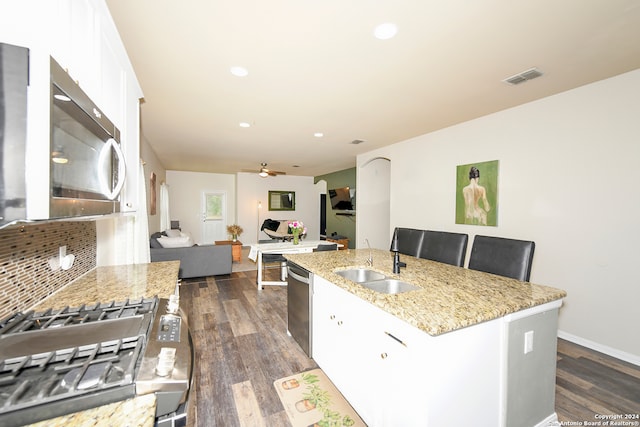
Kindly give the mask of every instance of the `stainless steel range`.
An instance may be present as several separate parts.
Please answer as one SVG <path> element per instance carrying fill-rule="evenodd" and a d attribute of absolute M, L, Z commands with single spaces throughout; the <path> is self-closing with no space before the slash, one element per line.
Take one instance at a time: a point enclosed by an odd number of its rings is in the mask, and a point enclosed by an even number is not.
<path fill-rule="evenodd" d="M 156 423 L 160 425 L 186 425 L 186 405 L 192 372 L 193 351 L 186 317 L 180 308 L 178 298 L 172 294 L 171 299 L 145 298 L 120 302 L 101 303 L 36 312 L 16 313 L 0 321 L 0 425 L 19 425 L 31 423 L 149 393 L 156 393 L 157 402 Z"/>

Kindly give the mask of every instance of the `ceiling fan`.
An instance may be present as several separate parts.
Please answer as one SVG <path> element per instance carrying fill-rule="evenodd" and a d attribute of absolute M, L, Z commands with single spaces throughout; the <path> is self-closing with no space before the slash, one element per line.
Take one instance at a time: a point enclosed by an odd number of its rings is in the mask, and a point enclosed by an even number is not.
<path fill-rule="evenodd" d="M 285 175 L 286 175 L 286 172 L 276 171 L 271 170 L 266 167 L 267 163 L 262 162 L 264 163 L 261 163 L 261 168 L 257 171 L 250 171 L 253 172 L 257 172 L 259 176 L 263 177 L 264 178 L 268 176 Z"/>

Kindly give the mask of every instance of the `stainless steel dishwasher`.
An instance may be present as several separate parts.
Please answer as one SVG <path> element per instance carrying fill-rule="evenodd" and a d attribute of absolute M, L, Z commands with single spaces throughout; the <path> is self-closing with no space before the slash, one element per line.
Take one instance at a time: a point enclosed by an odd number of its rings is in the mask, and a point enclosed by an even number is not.
<path fill-rule="evenodd" d="M 296 264 L 288 261 L 287 266 L 288 280 L 287 293 L 288 315 L 288 333 L 296 341 L 309 357 L 312 357 L 312 336 L 311 332 L 312 320 L 313 275 L 312 273 Z"/>

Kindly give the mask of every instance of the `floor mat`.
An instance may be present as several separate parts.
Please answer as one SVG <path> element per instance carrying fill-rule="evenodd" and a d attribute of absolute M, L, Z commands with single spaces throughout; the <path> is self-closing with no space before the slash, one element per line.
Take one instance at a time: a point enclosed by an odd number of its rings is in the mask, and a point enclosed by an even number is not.
<path fill-rule="evenodd" d="M 324 426 L 346 427 L 367 426 L 320 368 L 276 380 L 274 385 L 291 423 L 295 427 Z"/>

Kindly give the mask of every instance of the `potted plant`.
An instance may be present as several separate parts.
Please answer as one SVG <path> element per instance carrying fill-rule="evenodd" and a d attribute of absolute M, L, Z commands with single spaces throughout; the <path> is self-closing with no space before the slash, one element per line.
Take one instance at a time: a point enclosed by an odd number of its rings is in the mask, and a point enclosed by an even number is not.
<path fill-rule="evenodd" d="M 238 240 L 238 236 L 242 234 L 243 230 L 240 226 L 236 224 L 231 224 L 233 225 L 228 225 L 227 228 L 228 233 L 232 236 L 232 241 L 235 242 Z"/>

